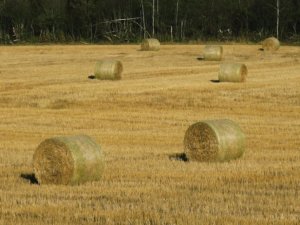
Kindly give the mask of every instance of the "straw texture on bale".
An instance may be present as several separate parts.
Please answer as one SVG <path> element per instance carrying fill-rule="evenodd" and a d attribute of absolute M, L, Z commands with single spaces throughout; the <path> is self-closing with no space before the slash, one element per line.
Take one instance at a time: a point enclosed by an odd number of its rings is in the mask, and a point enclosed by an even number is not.
<path fill-rule="evenodd" d="M 66 185 L 68 184 L 73 185 L 83 183 L 89 181 L 96 181 L 101 178 L 104 168 L 104 157 L 102 152 L 100 146 L 89 137 L 84 135 L 78 136 L 71 136 L 50 138 L 42 142 L 37 148 L 33 157 L 33 163 L 35 175 L 40 184 L 61 184 Z"/>
<path fill-rule="evenodd" d="M 160 50 L 160 42 L 156 39 L 150 38 L 152 39 L 144 39 L 141 45 L 141 50 L 144 51 L 156 51 Z"/>
<path fill-rule="evenodd" d="M 219 81 L 222 82 L 245 82 L 248 72 L 248 70 L 245 64 L 235 63 L 223 63 L 225 64 L 221 64 L 219 74 Z"/>
<path fill-rule="evenodd" d="M 280 47 L 280 43 L 278 39 L 274 37 L 272 37 L 265 39 L 262 43 L 262 49 L 268 51 L 275 51 L 279 49 Z"/>
<path fill-rule="evenodd" d="M 223 56 L 223 47 L 221 46 L 220 46 L 209 45 L 205 46 L 203 55 L 204 59 L 204 60 L 213 61 L 221 61 Z"/>
<path fill-rule="evenodd" d="M 186 155 L 188 159 L 192 161 L 209 162 L 221 162 L 228 161 L 239 158 L 243 155 L 245 148 L 245 136 L 243 132 L 239 126 L 234 122 L 230 120 L 209 120 L 196 123 L 189 127 L 185 134 L 184 141 L 184 146 Z"/>
<path fill-rule="evenodd" d="M 117 60 L 101 60 L 96 63 L 95 70 L 95 78 L 102 80 L 119 80 L 121 79 L 121 75 L 123 70 L 123 66 L 121 62 Z"/>

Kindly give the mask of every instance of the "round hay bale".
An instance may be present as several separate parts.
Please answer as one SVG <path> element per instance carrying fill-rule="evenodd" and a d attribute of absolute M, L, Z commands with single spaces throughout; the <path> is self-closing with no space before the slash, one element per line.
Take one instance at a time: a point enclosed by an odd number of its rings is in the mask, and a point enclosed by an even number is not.
<path fill-rule="evenodd" d="M 204 60 L 213 61 L 221 61 L 223 56 L 223 48 L 222 46 L 208 45 L 206 47 L 205 45 L 203 56 L 204 56 Z"/>
<path fill-rule="evenodd" d="M 121 75 L 123 70 L 123 66 L 121 62 L 117 60 L 101 60 L 96 63 L 95 70 L 95 74 L 94 74 L 96 79 L 105 80 L 119 80 L 121 79 Z"/>
<path fill-rule="evenodd" d="M 152 39 L 144 39 L 142 43 L 141 44 L 141 50 L 144 51 L 156 51 L 160 50 L 160 42 L 156 39 L 150 38 Z"/>
<path fill-rule="evenodd" d="M 101 178 L 104 168 L 104 157 L 102 152 L 100 146 L 89 137 L 84 135 L 78 136 L 71 136 L 50 138 L 42 142 L 37 148 L 34 154 L 33 159 L 34 172 L 37 179 L 40 184 L 62 184 L 66 185 L 69 184 L 73 185 L 83 183 L 89 181 L 96 181 Z"/>
<path fill-rule="evenodd" d="M 248 70 L 245 64 L 235 63 L 223 63 L 225 64 L 221 64 L 219 74 L 219 81 L 222 82 L 245 82 L 248 72 Z"/>
<path fill-rule="evenodd" d="M 243 155 L 245 148 L 245 136 L 242 130 L 237 124 L 230 120 L 212 120 L 210 121 L 204 121 L 196 123 L 189 127 L 185 134 L 184 141 L 185 152 L 188 159 L 192 161 L 209 162 L 221 162 L 228 161 L 239 158 Z"/>
<path fill-rule="evenodd" d="M 278 39 L 274 37 L 272 37 L 265 39 L 262 43 L 262 49 L 266 51 L 275 51 L 279 49 L 280 47 L 280 43 Z"/>

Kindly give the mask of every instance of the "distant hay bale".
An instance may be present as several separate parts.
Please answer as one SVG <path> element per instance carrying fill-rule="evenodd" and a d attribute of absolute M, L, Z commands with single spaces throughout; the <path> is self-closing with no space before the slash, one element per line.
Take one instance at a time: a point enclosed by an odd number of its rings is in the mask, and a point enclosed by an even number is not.
<path fill-rule="evenodd" d="M 204 49 L 203 56 L 204 60 L 213 61 L 221 61 L 223 56 L 223 48 L 222 46 L 208 45 L 207 46 L 206 45 Z"/>
<path fill-rule="evenodd" d="M 121 75 L 123 70 L 123 66 L 121 62 L 117 60 L 101 60 L 96 63 L 95 70 L 95 74 L 94 74 L 96 79 L 105 80 L 119 80 L 121 79 Z"/>
<path fill-rule="evenodd" d="M 160 42 L 156 39 L 150 38 L 152 39 L 144 39 L 141 45 L 141 50 L 144 51 L 156 51 L 160 50 Z"/>
<path fill-rule="evenodd" d="M 245 82 L 248 72 L 248 70 L 245 64 L 235 63 L 223 63 L 225 64 L 221 64 L 219 74 L 219 81 L 222 82 Z"/>
<path fill-rule="evenodd" d="M 275 51 L 279 49 L 280 47 L 280 43 L 278 39 L 274 37 L 272 37 L 265 39 L 262 43 L 262 49 L 268 51 Z"/>
<path fill-rule="evenodd" d="M 209 162 L 221 162 L 228 161 L 239 158 L 243 155 L 245 148 L 245 136 L 242 130 L 237 124 L 230 120 L 212 120 L 210 121 L 204 121 L 191 125 L 188 129 L 185 134 L 184 141 L 185 152 L 188 159 L 192 161 Z"/>
<path fill-rule="evenodd" d="M 84 135 L 78 136 L 71 136 L 50 138 L 42 142 L 37 148 L 33 157 L 33 163 L 35 175 L 40 184 L 65 184 L 63 185 L 71 184 L 71 185 L 83 183 L 89 181 L 96 181 L 101 178 L 104 167 L 104 157 L 102 152 L 100 146 L 89 137 Z"/>

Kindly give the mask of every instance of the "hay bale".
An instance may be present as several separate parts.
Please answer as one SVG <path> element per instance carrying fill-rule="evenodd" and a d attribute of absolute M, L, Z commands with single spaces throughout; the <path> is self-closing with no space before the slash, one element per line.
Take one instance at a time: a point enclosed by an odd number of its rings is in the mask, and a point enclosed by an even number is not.
<path fill-rule="evenodd" d="M 150 38 L 152 39 L 144 39 L 142 43 L 141 44 L 141 50 L 144 51 L 156 51 L 160 50 L 160 42 L 156 39 Z"/>
<path fill-rule="evenodd" d="M 100 146 L 89 137 L 84 135 L 78 136 L 71 136 L 50 138 L 42 142 L 37 148 L 33 157 L 33 163 L 35 175 L 40 184 L 65 184 L 63 185 L 71 184 L 71 185 L 83 183 L 89 181 L 96 181 L 101 178 L 104 168 L 104 157 L 102 152 Z"/>
<path fill-rule="evenodd" d="M 274 37 L 272 37 L 265 39 L 262 43 L 262 49 L 266 51 L 275 51 L 279 49 L 280 47 L 280 43 L 278 39 Z"/>
<path fill-rule="evenodd" d="M 230 120 L 213 120 L 209 121 L 204 121 L 196 123 L 189 127 L 185 134 L 184 141 L 185 152 L 189 160 L 193 161 L 210 162 L 222 162 L 231 160 L 236 159 L 242 156 L 244 152 L 245 148 L 245 136 L 242 130 L 237 124 Z"/>
<path fill-rule="evenodd" d="M 95 74 L 94 74 L 96 79 L 105 80 L 119 80 L 121 79 L 121 75 L 123 70 L 123 66 L 121 62 L 117 60 L 101 60 L 96 63 L 95 70 Z"/>
<path fill-rule="evenodd" d="M 204 49 L 203 56 L 204 60 L 213 61 L 221 61 L 223 56 L 223 48 L 222 46 L 208 45 L 207 46 L 206 45 Z"/>
<path fill-rule="evenodd" d="M 247 68 L 245 64 L 235 63 L 223 63 L 225 64 L 221 64 L 219 74 L 219 81 L 222 82 L 245 82 L 248 72 Z"/>

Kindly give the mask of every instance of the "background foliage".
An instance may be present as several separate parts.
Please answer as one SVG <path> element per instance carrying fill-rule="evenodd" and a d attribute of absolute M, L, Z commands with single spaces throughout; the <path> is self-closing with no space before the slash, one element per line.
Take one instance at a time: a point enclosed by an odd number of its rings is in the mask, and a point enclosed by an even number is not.
<path fill-rule="evenodd" d="M 267 36 L 276 34 L 276 0 L 186 0 L 0 0 L 0 43 L 9 43 L 26 41 L 35 42 L 69 42 L 73 41 L 96 42 L 107 41 L 115 43 L 134 42 L 148 36 L 154 36 L 164 41 L 209 40 L 247 40 L 254 41 L 259 40 Z M 299 41 L 300 19 L 300 0 L 286 0 L 280 2 L 280 12 L 279 39 L 287 41 Z M 154 33 L 153 30 L 153 16 L 154 14 Z M 153 5 L 155 9 L 153 14 Z"/>

